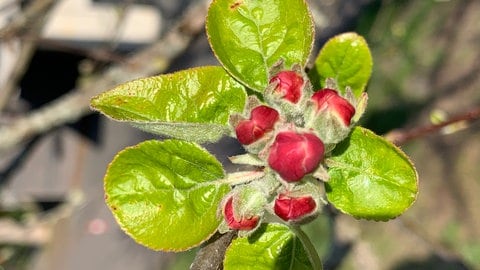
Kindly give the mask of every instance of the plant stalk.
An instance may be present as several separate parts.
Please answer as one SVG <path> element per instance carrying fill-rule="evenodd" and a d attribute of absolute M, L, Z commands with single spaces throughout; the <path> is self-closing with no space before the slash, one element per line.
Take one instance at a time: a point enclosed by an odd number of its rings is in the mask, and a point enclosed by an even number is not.
<path fill-rule="evenodd" d="M 299 225 L 290 225 L 290 227 L 297 237 L 298 237 L 305 248 L 307 255 L 308 256 L 314 270 L 322 270 L 323 268 L 320 257 L 319 257 L 317 252 L 313 244 L 310 240 L 310 239 L 301 228 Z"/>
<path fill-rule="evenodd" d="M 266 172 L 262 171 L 240 171 L 242 172 L 237 172 L 228 174 L 226 178 L 219 180 L 219 182 L 223 184 L 236 185 L 243 184 L 260 178 L 264 176 Z"/>

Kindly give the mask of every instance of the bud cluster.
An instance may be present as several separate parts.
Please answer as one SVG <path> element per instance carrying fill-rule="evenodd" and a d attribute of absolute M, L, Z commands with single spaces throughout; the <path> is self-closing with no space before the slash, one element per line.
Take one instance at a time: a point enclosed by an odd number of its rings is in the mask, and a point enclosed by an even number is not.
<path fill-rule="evenodd" d="M 265 105 L 255 97 L 250 97 L 243 115 L 231 115 L 230 122 L 238 140 L 244 147 L 248 153 L 242 156 L 234 157 L 233 162 L 258 166 L 263 169 L 264 175 L 256 179 L 250 179 L 237 183 L 234 189 L 223 201 L 219 211 L 224 219 L 222 230 L 232 229 L 248 234 L 258 226 L 266 211 L 288 223 L 301 223 L 309 220 L 318 213 L 321 201 L 322 203 L 319 180 L 328 181 L 328 175 L 323 164 L 324 157 L 330 153 L 336 145 L 347 137 L 363 112 L 366 102 L 366 93 L 357 100 L 349 88 L 345 89 L 345 95 L 340 94 L 332 80 L 328 80 L 326 88 L 314 91 L 309 79 L 299 65 L 294 65 L 291 70 L 286 70 L 282 64 L 273 67 L 269 84 L 264 92 Z"/>

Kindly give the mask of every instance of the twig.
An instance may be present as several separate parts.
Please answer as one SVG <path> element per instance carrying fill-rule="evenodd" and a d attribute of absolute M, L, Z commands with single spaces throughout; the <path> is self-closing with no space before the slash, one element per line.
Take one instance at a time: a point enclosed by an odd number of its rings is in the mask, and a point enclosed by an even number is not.
<path fill-rule="evenodd" d="M 226 250 L 237 233 L 232 231 L 224 234 L 216 234 L 205 243 L 196 255 L 195 259 L 190 267 L 190 270 L 219 270 L 223 269 L 223 262 Z"/>
<path fill-rule="evenodd" d="M 21 34 L 26 30 L 31 29 L 31 26 L 35 26 L 39 19 L 44 17 L 46 13 L 56 2 L 56 0 L 37 0 L 32 2 L 21 15 L 15 17 L 9 24 L 4 27 L 0 29 L 0 39 L 7 39 L 13 36 Z"/>
<path fill-rule="evenodd" d="M 402 130 L 400 129 L 394 130 L 385 135 L 386 139 L 392 142 L 397 145 L 402 145 L 409 141 L 430 135 L 437 132 L 443 128 L 456 123 L 463 122 L 470 122 L 476 120 L 480 118 L 480 107 L 477 107 L 465 113 L 460 115 L 455 116 L 448 120 L 438 124 L 434 124 L 415 128 L 408 130 Z"/>
<path fill-rule="evenodd" d="M 86 48 L 69 43 L 66 43 L 62 41 L 49 40 L 41 38 L 36 41 L 38 48 L 53 50 L 86 57 L 93 60 L 97 62 L 108 63 L 114 63 L 118 64 L 125 63 L 125 57 L 122 55 L 113 51 L 109 48 Z"/>
<path fill-rule="evenodd" d="M 19 48 L 20 52 L 13 68 L 9 75 L 9 78 L 2 87 L 0 84 L 0 113 L 9 101 L 12 94 L 17 87 L 19 81 L 24 74 L 27 68 L 32 56 L 36 46 L 35 42 L 31 41 L 26 41 L 17 45 L 21 48 Z"/>
<path fill-rule="evenodd" d="M 0 244 L 31 245 L 36 246 L 48 243 L 52 238 L 56 224 L 60 221 L 71 216 L 73 212 L 84 203 L 84 195 L 80 190 L 76 189 L 70 192 L 67 197 L 67 200 L 58 207 L 48 213 L 34 213 L 33 217 L 22 222 L 17 222 L 9 218 L 0 218 Z"/>
<path fill-rule="evenodd" d="M 208 1 L 204 0 L 193 6 L 188 10 L 177 25 L 158 42 L 134 55 L 126 59 L 126 63 L 114 65 L 85 84 L 81 85 L 79 89 L 65 95 L 35 111 L 13 122 L 11 125 L 0 128 L 0 153 L 12 148 L 29 138 L 58 126 L 75 121 L 86 114 L 90 113 L 89 106 L 89 102 L 91 97 L 101 92 L 111 88 L 117 84 L 122 82 L 163 72 L 167 69 L 171 61 L 181 54 L 188 46 L 195 36 L 203 30 Z"/>
<path fill-rule="evenodd" d="M 0 221 L 0 244 L 32 245 L 34 246 L 41 245 L 47 243 L 51 236 L 51 230 L 48 225 L 48 224 L 41 222 L 30 225 L 24 225 L 16 222 L 11 219 L 3 218 Z"/>
<path fill-rule="evenodd" d="M 26 159 L 29 155 L 33 149 L 34 147 L 41 137 L 40 134 L 29 141 L 22 149 L 9 163 L 9 164 L 0 170 L 0 188 L 1 188 L 7 184 L 10 178 L 18 168 L 22 166 Z"/>
<path fill-rule="evenodd" d="M 0 90 L 0 111 L 2 111 L 4 107 L 8 102 L 18 83 L 24 73 L 36 47 L 36 41 L 39 37 L 44 23 L 44 19 L 53 5 L 55 1 L 49 0 L 42 0 L 40 1 L 33 1 L 27 8 L 23 14 L 16 16 L 12 22 L 0 30 L 0 39 L 12 37 L 21 34 L 30 37 L 20 42 L 20 52 L 14 67 L 9 76 L 10 78 Z"/>

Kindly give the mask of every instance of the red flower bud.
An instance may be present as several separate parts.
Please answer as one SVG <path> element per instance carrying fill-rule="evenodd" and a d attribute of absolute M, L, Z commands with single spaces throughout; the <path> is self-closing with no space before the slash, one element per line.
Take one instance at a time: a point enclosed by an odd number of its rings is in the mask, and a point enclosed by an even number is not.
<path fill-rule="evenodd" d="M 250 115 L 250 119 L 240 121 L 235 129 L 237 138 L 242 145 L 248 145 L 256 141 L 260 138 L 267 132 L 272 131 L 276 122 L 279 118 L 279 113 L 274 109 L 267 106 L 263 105 L 256 107 L 252 110 Z"/>
<path fill-rule="evenodd" d="M 316 203 L 314 199 L 310 196 L 300 197 L 291 197 L 284 194 L 280 194 L 275 200 L 274 207 L 274 211 L 277 216 L 286 221 L 295 221 L 300 219 L 312 213 L 316 208 Z"/>
<path fill-rule="evenodd" d="M 311 97 L 316 106 L 317 111 L 321 111 L 327 109 L 331 112 L 342 121 L 345 126 L 350 126 L 351 119 L 355 113 L 355 108 L 345 99 L 338 94 L 336 90 L 326 88 L 317 92 Z"/>
<path fill-rule="evenodd" d="M 304 81 L 301 75 L 293 71 L 282 71 L 270 79 L 270 83 L 277 82 L 279 83 L 275 89 L 275 91 L 281 94 L 283 98 L 293 103 L 297 103 L 301 97 Z"/>
<path fill-rule="evenodd" d="M 225 220 L 229 227 L 230 228 L 236 230 L 250 230 L 254 229 L 257 225 L 259 221 L 259 217 L 257 216 L 253 216 L 249 217 L 243 216 L 236 217 L 234 213 L 233 202 L 233 197 L 230 197 L 227 201 L 224 207 L 223 213 Z"/>
<path fill-rule="evenodd" d="M 324 152 L 324 144 L 316 135 L 309 133 L 297 133 L 293 131 L 285 131 L 277 134 L 273 144 L 272 144 L 268 158 L 268 162 L 271 168 L 278 172 L 283 179 L 289 182 L 295 182 L 301 180 L 306 174 L 310 173 L 316 169 L 323 158 Z"/>

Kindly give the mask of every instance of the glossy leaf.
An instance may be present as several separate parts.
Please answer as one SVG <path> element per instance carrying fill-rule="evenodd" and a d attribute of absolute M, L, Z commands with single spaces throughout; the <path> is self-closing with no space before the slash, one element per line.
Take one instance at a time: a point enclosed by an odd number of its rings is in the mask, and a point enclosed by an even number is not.
<path fill-rule="evenodd" d="M 268 83 L 270 68 L 282 58 L 288 69 L 295 63 L 305 65 L 309 56 L 313 41 L 313 23 L 307 6 L 304 0 L 266 0 L 262 1 L 252 0 L 214 0 L 210 6 L 206 23 L 209 42 L 217 58 L 232 75 L 251 89 L 262 92 Z"/>
<path fill-rule="evenodd" d="M 321 50 L 315 62 L 314 67 L 310 70 L 309 75 L 316 91 L 326 86 L 325 82 L 327 78 L 331 78 L 335 79 L 341 93 L 345 93 L 345 89 L 347 86 L 351 87 L 356 97 L 359 97 L 365 88 L 371 75 L 372 67 L 372 57 L 368 46 L 363 37 L 355 33 L 345 33 L 334 37 L 327 42 Z"/>
<path fill-rule="evenodd" d="M 333 156 L 326 160 L 329 170 L 330 180 L 326 184 L 327 199 L 337 208 L 343 212 L 358 218 L 378 220 L 387 220 L 400 215 L 415 201 L 418 190 L 417 175 L 416 171 L 410 160 L 399 148 L 367 129 L 356 127 L 348 138 L 337 146 L 333 152 Z"/>
<path fill-rule="evenodd" d="M 225 254 L 224 267 L 225 270 L 268 270 L 272 269 L 281 270 L 288 270 L 293 269 L 300 270 L 304 269 L 309 270 L 313 269 L 302 243 L 288 227 L 284 225 L 276 223 L 268 223 L 261 226 L 254 234 L 249 237 L 240 237 L 232 241 Z"/>
<path fill-rule="evenodd" d="M 116 120 L 128 122 L 137 127 L 149 132 L 197 142 L 216 141 L 230 131 L 227 124 L 230 113 L 242 112 L 246 101 L 246 95 L 245 88 L 235 80 L 221 67 L 210 66 L 190 69 L 168 74 L 131 81 L 118 86 L 93 98 L 90 103 L 94 109 Z"/>
<path fill-rule="evenodd" d="M 193 143 L 177 140 L 156 141 L 152 140 L 125 149 L 118 154 L 108 168 L 105 178 L 105 185 L 106 201 L 114 216 L 124 231 L 139 243 L 155 250 L 174 251 L 182 251 L 198 245 L 210 237 L 216 230 L 220 222 L 216 214 L 219 203 L 225 194 L 231 190 L 229 186 L 215 181 L 225 176 L 221 164 L 207 151 Z"/>

